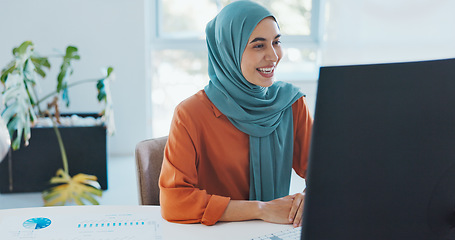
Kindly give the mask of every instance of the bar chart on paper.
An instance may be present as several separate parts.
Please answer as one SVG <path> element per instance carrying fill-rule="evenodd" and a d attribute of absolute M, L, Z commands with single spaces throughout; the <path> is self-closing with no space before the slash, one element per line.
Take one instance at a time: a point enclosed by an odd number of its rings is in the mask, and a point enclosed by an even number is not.
<path fill-rule="evenodd" d="M 0 236 L 4 239 L 9 239 L 14 240 L 18 239 L 37 240 L 59 240 L 63 239 L 68 240 L 96 239 L 111 240 L 130 240 L 153 239 L 162 239 L 161 234 L 160 224 L 147 216 L 138 212 L 132 213 L 128 212 L 120 213 L 104 214 L 100 215 L 98 214 L 84 213 L 76 214 L 72 213 L 71 216 L 65 216 L 65 213 L 45 216 L 12 216 L 4 217 L 0 227 Z"/>

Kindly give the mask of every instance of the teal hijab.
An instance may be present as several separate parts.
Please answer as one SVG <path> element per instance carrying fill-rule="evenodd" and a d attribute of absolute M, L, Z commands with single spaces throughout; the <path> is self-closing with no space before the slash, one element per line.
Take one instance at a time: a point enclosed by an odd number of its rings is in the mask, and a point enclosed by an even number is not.
<path fill-rule="evenodd" d="M 298 88 L 283 82 L 275 82 L 271 87 L 263 87 L 252 84 L 245 79 L 241 70 L 241 63 L 242 55 L 252 31 L 261 20 L 267 17 L 273 16 L 267 9 L 256 3 L 249 1 L 236 1 L 226 6 L 206 27 L 206 37 L 209 56 L 209 65 L 208 70 L 210 79 L 209 83 L 205 88 L 205 92 L 214 105 L 224 114 L 237 129 L 249 135 L 250 165 L 250 200 L 269 201 L 289 194 L 290 178 L 292 169 L 293 147 L 293 129 L 292 104 L 303 95 Z"/>

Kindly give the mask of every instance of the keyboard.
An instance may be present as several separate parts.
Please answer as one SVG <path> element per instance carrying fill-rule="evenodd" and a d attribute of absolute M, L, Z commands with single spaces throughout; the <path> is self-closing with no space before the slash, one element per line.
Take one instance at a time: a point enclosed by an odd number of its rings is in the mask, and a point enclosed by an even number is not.
<path fill-rule="evenodd" d="M 269 234 L 254 238 L 251 240 L 300 240 L 301 238 L 301 227 L 296 227 L 298 228 L 292 228 L 285 230 Z"/>

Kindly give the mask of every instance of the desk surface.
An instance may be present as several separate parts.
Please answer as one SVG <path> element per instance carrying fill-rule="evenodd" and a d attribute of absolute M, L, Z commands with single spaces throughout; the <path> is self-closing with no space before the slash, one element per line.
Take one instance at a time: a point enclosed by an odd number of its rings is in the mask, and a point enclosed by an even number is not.
<path fill-rule="evenodd" d="M 10 236 L 11 240 L 18 239 L 46 239 L 51 236 L 55 239 L 98 239 L 102 235 L 105 240 L 109 234 L 117 239 L 154 239 L 149 236 L 155 234 L 155 239 L 197 239 L 201 240 L 208 239 L 249 239 L 269 233 L 275 232 L 292 228 L 292 225 L 286 225 L 267 223 L 259 220 L 239 222 L 220 222 L 212 226 L 205 226 L 201 224 L 178 224 L 168 222 L 162 219 L 159 206 L 65 206 L 61 207 L 52 207 L 24 208 L 0 210 L 0 236 Z M 36 230 L 25 223 L 28 220 L 37 218 L 48 219 L 53 222 L 48 227 Z M 107 217 L 112 222 L 108 231 L 107 228 L 95 228 L 95 224 L 105 222 Z M 134 228 L 133 221 L 140 225 L 144 225 L 140 231 L 136 230 L 141 226 Z M 122 233 L 124 237 L 119 237 L 118 233 Z M 128 228 L 135 231 L 129 233 Z M 90 229 L 91 223 L 94 226 Z M 116 229 L 121 229 L 116 233 Z M 135 234 L 135 238 L 130 237 Z"/>

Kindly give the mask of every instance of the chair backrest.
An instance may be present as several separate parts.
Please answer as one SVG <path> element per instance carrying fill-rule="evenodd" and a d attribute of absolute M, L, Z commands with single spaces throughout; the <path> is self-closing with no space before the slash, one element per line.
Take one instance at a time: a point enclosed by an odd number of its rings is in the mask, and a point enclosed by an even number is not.
<path fill-rule="evenodd" d="M 136 163 L 138 180 L 139 188 L 139 200 L 141 205 L 159 205 L 159 189 L 158 182 L 162 164 L 164 152 L 164 148 L 167 141 L 167 136 L 158 138 L 145 140 L 140 142 L 136 145 L 135 152 Z"/>

